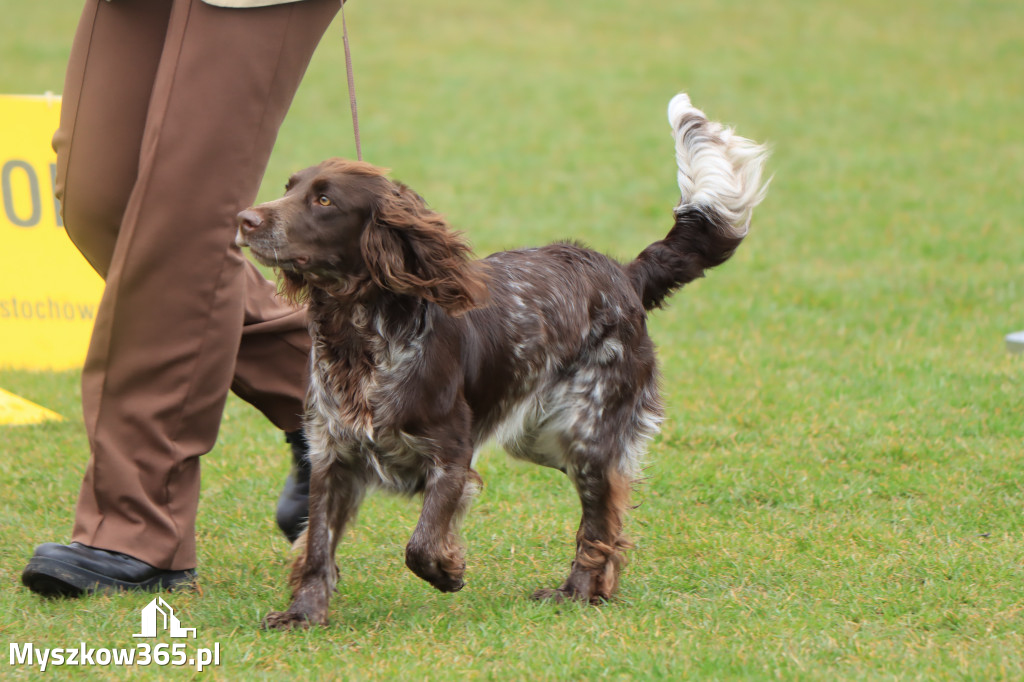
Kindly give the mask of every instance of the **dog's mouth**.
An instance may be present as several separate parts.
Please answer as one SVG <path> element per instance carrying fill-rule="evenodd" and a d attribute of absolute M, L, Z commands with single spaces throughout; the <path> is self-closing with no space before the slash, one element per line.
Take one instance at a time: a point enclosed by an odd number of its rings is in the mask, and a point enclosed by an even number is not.
<path fill-rule="evenodd" d="M 255 260 L 263 265 L 291 272 L 300 272 L 310 265 L 310 257 L 301 255 L 291 256 L 282 252 L 275 246 L 260 243 L 258 240 L 247 240 L 241 237 L 235 241 L 238 246 L 248 246 L 251 253 Z"/>
<path fill-rule="evenodd" d="M 240 230 L 236 237 L 235 243 L 240 247 L 248 247 L 251 258 L 259 264 L 274 269 L 283 274 L 293 275 L 304 279 L 311 278 L 331 282 L 347 280 L 350 271 L 339 260 L 318 252 L 316 248 L 301 242 L 295 243 L 287 239 L 282 239 L 272 231 L 249 233 L 244 233 Z"/>
<path fill-rule="evenodd" d="M 303 272 L 310 263 L 310 258 L 301 256 L 288 260 L 276 260 L 273 264 L 269 263 L 267 264 L 290 272 Z"/>

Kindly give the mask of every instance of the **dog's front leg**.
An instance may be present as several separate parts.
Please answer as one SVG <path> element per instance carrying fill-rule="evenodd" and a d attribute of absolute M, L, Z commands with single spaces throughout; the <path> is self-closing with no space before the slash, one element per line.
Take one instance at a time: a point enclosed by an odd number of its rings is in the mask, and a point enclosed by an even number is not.
<path fill-rule="evenodd" d="M 278 629 L 327 624 L 329 600 L 337 581 L 338 571 L 335 561 L 335 552 L 346 525 L 354 516 L 365 494 L 365 485 L 361 477 L 351 470 L 336 463 L 317 461 L 313 466 L 310 483 L 310 511 L 308 528 L 295 543 L 300 552 L 292 568 L 290 582 L 293 588 L 292 602 L 287 611 L 269 613 L 264 620 L 264 627 Z"/>
<path fill-rule="evenodd" d="M 428 477 L 420 519 L 406 549 L 406 564 L 415 574 L 443 592 L 456 592 L 464 587 L 465 549 L 458 536 L 458 527 L 482 482 L 478 474 L 466 465 L 437 466 Z"/>

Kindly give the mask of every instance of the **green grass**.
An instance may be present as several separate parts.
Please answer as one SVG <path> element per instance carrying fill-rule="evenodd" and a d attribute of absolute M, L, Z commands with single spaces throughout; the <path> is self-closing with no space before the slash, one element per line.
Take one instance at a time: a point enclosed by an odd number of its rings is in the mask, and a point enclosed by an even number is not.
<path fill-rule="evenodd" d="M 349 9 L 365 156 L 411 184 L 471 238 L 479 252 L 574 237 L 619 257 L 630 257 L 667 230 L 677 193 L 664 107 L 673 93 L 685 89 L 705 112 L 773 145 L 771 190 L 736 258 L 682 292 L 650 321 L 662 362 L 668 414 L 628 526 L 637 543 L 617 601 L 602 608 L 532 604 L 529 592 L 560 580 L 571 556 L 578 504 L 562 475 L 510 463 L 497 450 L 482 458 L 485 489 L 467 522 L 468 586 L 458 595 L 439 595 L 404 569 L 401 552 L 418 513 L 414 502 L 375 496 L 339 552 L 344 568 L 329 628 L 303 633 L 263 632 L 256 627 L 266 611 L 286 605 L 287 549 L 273 527 L 272 510 L 287 464 L 280 438 L 245 404 L 230 400 L 217 449 L 206 459 L 198 532 L 202 592 L 170 597 L 186 625 L 199 628 L 198 647 L 221 643 L 224 664 L 195 677 L 330 679 L 1018 679 L 1024 676 L 1024 492 L 1024 364 L 1003 349 L 1003 335 L 1024 328 L 1024 136 L 1024 11 L 1015 0 L 820 3 L 782 2 L 584 3 L 356 0 Z M 62 424 L 0 429 L 5 455 L 0 460 L 0 642 L 129 647 L 146 594 L 44 602 L 21 588 L 17 579 L 35 543 L 67 539 L 88 447 L 81 427 L 77 375 L 0 371 L 0 386 L 70 417 Z M 275 197 L 289 173 L 331 155 L 353 155 L 339 20 L 324 41 L 279 140 L 261 198 Z M 0 92 L 59 91 L 77 7 L 1 0 Z M 75 675 L 119 678 L 120 671 L 97 668 Z M 148 674 L 185 677 L 185 671 L 149 668 Z M 29 677 L 4 661 L 1 676 Z"/>

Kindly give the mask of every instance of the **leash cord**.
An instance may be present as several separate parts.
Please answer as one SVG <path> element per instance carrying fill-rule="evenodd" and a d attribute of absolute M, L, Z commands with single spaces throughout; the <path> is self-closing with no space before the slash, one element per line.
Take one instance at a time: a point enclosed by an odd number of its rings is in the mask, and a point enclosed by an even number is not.
<path fill-rule="evenodd" d="M 357 104 L 350 47 L 344 10 L 345 0 L 341 0 L 341 9 L 343 32 L 343 40 L 345 56 L 348 87 L 357 158 L 361 162 L 362 157 L 358 119 Z"/>

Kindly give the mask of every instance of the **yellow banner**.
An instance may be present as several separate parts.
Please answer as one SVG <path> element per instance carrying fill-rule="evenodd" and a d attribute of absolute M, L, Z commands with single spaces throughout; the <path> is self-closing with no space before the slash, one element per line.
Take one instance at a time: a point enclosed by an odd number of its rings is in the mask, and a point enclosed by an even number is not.
<path fill-rule="evenodd" d="M 56 161 L 50 142 L 59 122 L 60 97 L 0 95 L 0 188 L 3 194 L 0 209 L 0 251 L 4 256 L 4 265 L 0 269 L 0 367 L 31 369 L 71 369 L 82 365 L 104 283 L 69 240 L 63 227 L 54 193 Z"/>

